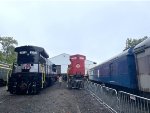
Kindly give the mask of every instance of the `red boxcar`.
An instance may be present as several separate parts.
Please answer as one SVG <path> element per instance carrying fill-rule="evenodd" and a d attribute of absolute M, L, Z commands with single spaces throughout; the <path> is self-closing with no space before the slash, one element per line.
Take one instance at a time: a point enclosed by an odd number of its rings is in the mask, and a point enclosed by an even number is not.
<path fill-rule="evenodd" d="M 68 67 L 68 72 L 67 81 L 68 85 L 67 83 L 68 88 L 77 88 L 79 89 L 83 87 L 83 80 L 85 73 L 85 63 L 86 57 L 82 55 L 77 54 L 75 55 L 70 56 L 70 59 L 71 63 Z"/>

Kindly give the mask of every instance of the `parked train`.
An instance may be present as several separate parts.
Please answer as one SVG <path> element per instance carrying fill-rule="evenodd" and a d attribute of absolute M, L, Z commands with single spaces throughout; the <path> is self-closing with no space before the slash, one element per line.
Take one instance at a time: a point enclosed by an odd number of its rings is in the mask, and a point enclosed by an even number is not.
<path fill-rule="evenodd" d="M 12 74 L 11 75 L 8 80 L 8 91 L 13 94 L 18 94 L 22 93 L 31 94 L 36 94 L 40 92 L 42 88 L 49 86 L 55 82 L 56 78 L 55 74 L 56 70 L 56 65 L 49 61 L 48 58 L 49 56 L 43 48 L 35 46 L 23 46 L 15 48 L 15 52 L 17 52 L 17 62 L 13 64 Z"/>
<path fill-rule="evenodd" d="M 70 56 L 70 59 L 71 63 L 68 67 L 67 83 L 67 87 L 70 89 L 75 88 L 79 89 L 83 87 L 83 81 L 85 73 L 85 63 L 86 57 L 82 55 L 77 54 L 75 55 Z"/>
<path fill-rule="evenodd" d="M 10 74 L 11 69 L 11 65 L 1 62 L 0 63 L 0 86 L 6 85 L 7 81 L 8 74 Z"/>
<path fill-rule="evenodd" d="M 91 69 L 90 68 L 90 73 L 89 80 L 103 84 L 104 84 L 107 86 L 115 88 L 119 90 L 123 90 L 138 94 L 143 96 L 147 96 L 147 94 L 150 94 L 150 38 L 147 39 L 133 48 L 131 48 L 125 51 L 113 58 Z"/>

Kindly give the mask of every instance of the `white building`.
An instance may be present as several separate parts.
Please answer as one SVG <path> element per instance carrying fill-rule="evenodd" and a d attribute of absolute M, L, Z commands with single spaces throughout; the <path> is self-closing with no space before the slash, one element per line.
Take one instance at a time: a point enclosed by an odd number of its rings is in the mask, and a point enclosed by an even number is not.
<path fill-rule="evenodd" d="M 62 53 L 62 54 L 55 56 L 51 58 L 50 57 L 50 61 L 57 65 L 61 65 L 61 72 L 62 74 L 66 74 L 67 72 L 68 65 L 71 63 L 69 59 L 70 55 L 65 53 Z M 91 60 L 86 60 L 85 63 L 85 73 L 87 74 L 88 69 L 92 68 L 92 67 L 96 66 L 96 62 L 90 61 Z"/>

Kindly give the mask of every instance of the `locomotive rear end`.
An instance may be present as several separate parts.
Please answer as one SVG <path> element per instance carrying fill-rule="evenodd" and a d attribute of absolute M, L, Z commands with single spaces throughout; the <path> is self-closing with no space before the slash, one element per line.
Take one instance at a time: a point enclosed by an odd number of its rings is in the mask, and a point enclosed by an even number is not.
<path fill-rule="evenodd" d="M 71 63 L 68 67 L 68 70 L 67 83 L 68 88 L 75 88 L 79 89 L 83 87 L 83 81 L 85 74 L 85 63 L 86 57 L 82 55 L 76 54 L 78 55 L 74 55 L 70 56 L 70 59 Z"/>

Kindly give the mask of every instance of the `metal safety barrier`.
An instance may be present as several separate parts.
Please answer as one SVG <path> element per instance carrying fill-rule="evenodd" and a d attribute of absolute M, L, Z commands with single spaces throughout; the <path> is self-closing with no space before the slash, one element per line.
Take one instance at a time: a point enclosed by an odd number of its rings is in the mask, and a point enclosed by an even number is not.
<path fill-rule="evenodd" d="M 99 98 L 99 99 L 103 101 L 103 104 L 107 105 L 107 107 L 108 105 L 110 109 L 111 108 L 113 112 L 120 113 L 150 113 L 150 99 L 149 99 L 135 95 L 121 91 L 117 92 L 115 89 L 107 87 L 106 86 L 95 83 L 89 81 L 85 81 L 84 84 L 84 88 L 89 91 L 95 94 L 95 96 Z"/>
<path fill-rule="evenodd" d="M 102 85 L 88 81 L 85 81 L 84 88 L 89 91 L 90 91 L 96 95 L 102 102 L 103 100 L 103 104 L 109 108 L 113 110 L 112 111 L 116 112 L 117 110 L 118 112 L 118 101 L 117 92 L 116 90 Z"/>
<path fill-rule="evenodd" d="M 150 113 L 150 99 L 149 99 L 135 95 L 121 91 L 119 91 L 118 94 L 119 100 L 119 104 L 120 112 L 123 113 Z"/>

